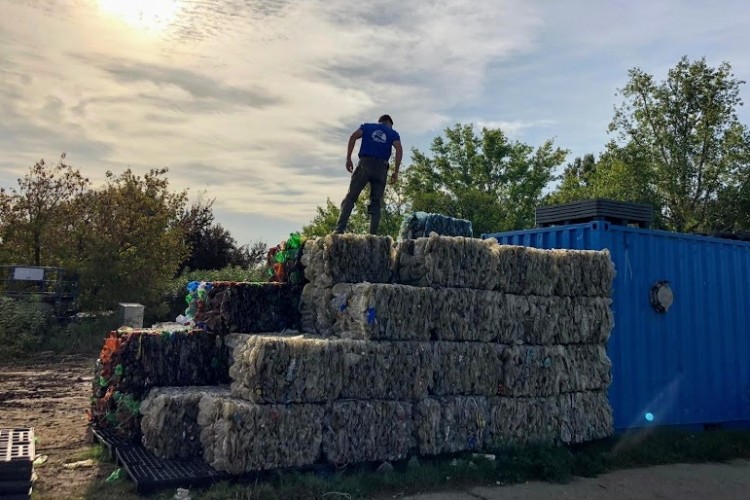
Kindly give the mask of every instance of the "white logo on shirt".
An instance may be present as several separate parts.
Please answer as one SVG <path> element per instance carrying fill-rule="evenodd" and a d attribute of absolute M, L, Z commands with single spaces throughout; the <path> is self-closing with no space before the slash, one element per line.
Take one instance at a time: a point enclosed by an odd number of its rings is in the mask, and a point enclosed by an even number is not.
<path fill-rule="evenodd" d="M 381 130 L 377 130 L 372 133 L 372 137 L 373 141 L 380 143 L 386 143 L 387 139 L 386 133 Z"/>

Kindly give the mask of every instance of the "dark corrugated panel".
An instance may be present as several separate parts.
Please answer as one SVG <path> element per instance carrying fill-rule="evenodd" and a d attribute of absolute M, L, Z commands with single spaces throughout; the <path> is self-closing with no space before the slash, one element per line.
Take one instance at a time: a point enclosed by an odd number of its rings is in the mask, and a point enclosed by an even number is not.
<path fill-rule="evenodd" d="M 684 425 L 743 422 L 750 421 L 750 326 L 748 322 L 750 303 L 750 243 L 706 237 L 624 227 L 599 222 L 593 223 L 484 235 L 498 239 L 500 243 L 545 248 L 553 248 L 609 250 L 617 270 L 613 298 L 615 325 L 608 347 L 613 364 L 613 380 L 609 397 L 615 413 L 615 426 L 620 429 L 653 425 Z M 653 284 L 662 280 L 670 282 L 674 295 L 674 304 L 666 314 L 657 313 L 650 305 L 649 290 Z"/>

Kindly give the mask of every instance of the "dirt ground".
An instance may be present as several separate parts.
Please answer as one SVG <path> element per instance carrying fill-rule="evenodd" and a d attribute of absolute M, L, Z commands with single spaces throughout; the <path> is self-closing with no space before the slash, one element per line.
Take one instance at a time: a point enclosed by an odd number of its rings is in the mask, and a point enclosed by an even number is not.
<path fill-rule="evenodd" d="M 48 457 L 45 464 L 35 467 L 38 478 L 34 486 L 34 499 L 53 499 L 136 498 L 128 481 L 122 481 L 111 487 L 102 482 L 115 470 L 111 463 L 97 462 L 91 467 L 72 470 L 63 465 L 91 458 L 91 441 L 88 435 L 85 410 L 89 404 L 93 359 L 79 356 L 41 356 L 33 362 L 0 366 L 0 427 L 34 427 L 38 438 L 37 453 Z M 402 500 L 505 500 L 528 499 L 551 500 L 575 499 L 582 500 L 638 500 L 642 499 L 693 500 L 712 498 L 750 500 L 750 462 L 740 461 L 732 464 L 673 465 L 613 472 L 593 479 L 580 479 L 566 485 L 531 483 L 507 487 L 483 487 L 462 491 L 451 491 L 410 496 L 396 496 Z"/>
<path fill-rule="evenodd" d="M 47 356 L 43 355 L 31 362 L 0 366 L 0 427 L 34 427 L 37 439 L 36 452 L 48 458 L 45 463 L 34 468 L 38 477 L 33 488 L 33 497 L 43 499 L 61 499 L 86 497 L 91 485 L 111 474 L 112 466 L 98 464 L 92 467 L 74 470 L 66 468 L 62 464 L 85 460 L 91 457 L 91 441 L 87 433 L 87 423 L 85 411 L 89 405 L 94 359 L 78 356 Z"/>

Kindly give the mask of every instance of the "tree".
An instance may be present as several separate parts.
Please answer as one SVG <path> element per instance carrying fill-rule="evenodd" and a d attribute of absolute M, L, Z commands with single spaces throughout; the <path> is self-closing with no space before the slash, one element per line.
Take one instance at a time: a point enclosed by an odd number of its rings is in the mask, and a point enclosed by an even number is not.
<path fill-rule="evenodd" d="M 405 195 L 412 210 L 438 213 L 472 221 L 475 234 L 533 227 L 535 208 L 541 202 L 543 189 L 555 179 L 554 171 L 564 161 L 567 151 L 555 147 L 550 139 L 537 149 L 517 141 L 510 141 L 500 129 L 483 128 L 480 137 L 476 134 L 472 125 L 458 125 L 445 130 L 445 138 L 436 136 L 431 145 L 432 158 L 415 149 L 412 154 L 413 162 L 405 174 Z"/>
<path fill-rule="evenodd" d="M 167 169 L 151 170 L 141 178 L 129 169 L 119 176 L 107 171 L 105 185 L 101 190 L 87 192 L 81 197 L 82 204 L 88 208 L 87 224 L 91 229 L 80 268 L 84 304 L 91 308 L 104 308 L 111 307 L 120 301 L 136 301 L 153 308 L 160 303 L 161 285 L 174 276 L 180 264 L 188 255 L 184 231 L 180 224 L 187 198 L 186 192 L 171 192 L 166 176 Z"/>
<path fill-rule="evenodd" d="M 654 193 L 660 204 L 665 226 L 669 229 L 682 232 L 711 231 L 721 224 L 716 215 L 723 212 L 737 213 L 732 225 L 743 225 L 742 214 L 747 198 L 742 196 L 747 190 L 748 168 L 750 160 L 750 134 L 746 126 L 739 122 L 736 112 L 737 107 L 743 105 L 738 90 L 744 82 L 735 78 L 726 62 L 715 68 L 709 67 L 704 59 L 690 61 L 684 56 L 669 72 L 666 80 L 657 83 L 652 76 L 637 67 L 629 72 L 629 81 L 621 91 L 625 101 L 616 111 L 608 130 L 617 133 L 624 150 L 635 154 L 647 168 Z"/>
<path fill-rule="evenodd" d="M 220 224 L 214 224 L 213 199 L 207 201 L 201 196 L 197 201 L 184 211 L 179 224 L 185 233 L 185 242 L 190 251 L 189 255 L 180 265 L 177 274 L 181 274 L 186 270 L 218 270 L 230 266 L 246 268 L 254 267 L 263 262 L 267 249 L 264 243 L 260 242 L 239 246 L 228 230 Z"/>
<path fill-rule="evenodd" d="M 62 265 L 71 255 L 70 229 L 78 218 L 74 201 L 89 187 L 89 180 L 83 177 L 79 171 L 65 162 L 65 152 L 55 166 L 47 165 L 43 159 L 33 165 L 23 178 L 18 180 L 19 188 L 10 190 L 0 189 L 0 237 L 2 241 L 2 262 L 37 265 Z"/>

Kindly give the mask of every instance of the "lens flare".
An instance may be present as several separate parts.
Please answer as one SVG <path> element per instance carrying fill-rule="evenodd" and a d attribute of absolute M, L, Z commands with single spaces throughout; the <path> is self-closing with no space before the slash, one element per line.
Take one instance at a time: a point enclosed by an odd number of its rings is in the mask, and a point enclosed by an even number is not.
<path fill-rule="evenodd" d="M 165 30 L 175 19 L 182 7 L 181 0 L 98 0 L 98 5 L 101 12 L 134 28 L 148 32 L 157 32 Z"/>

